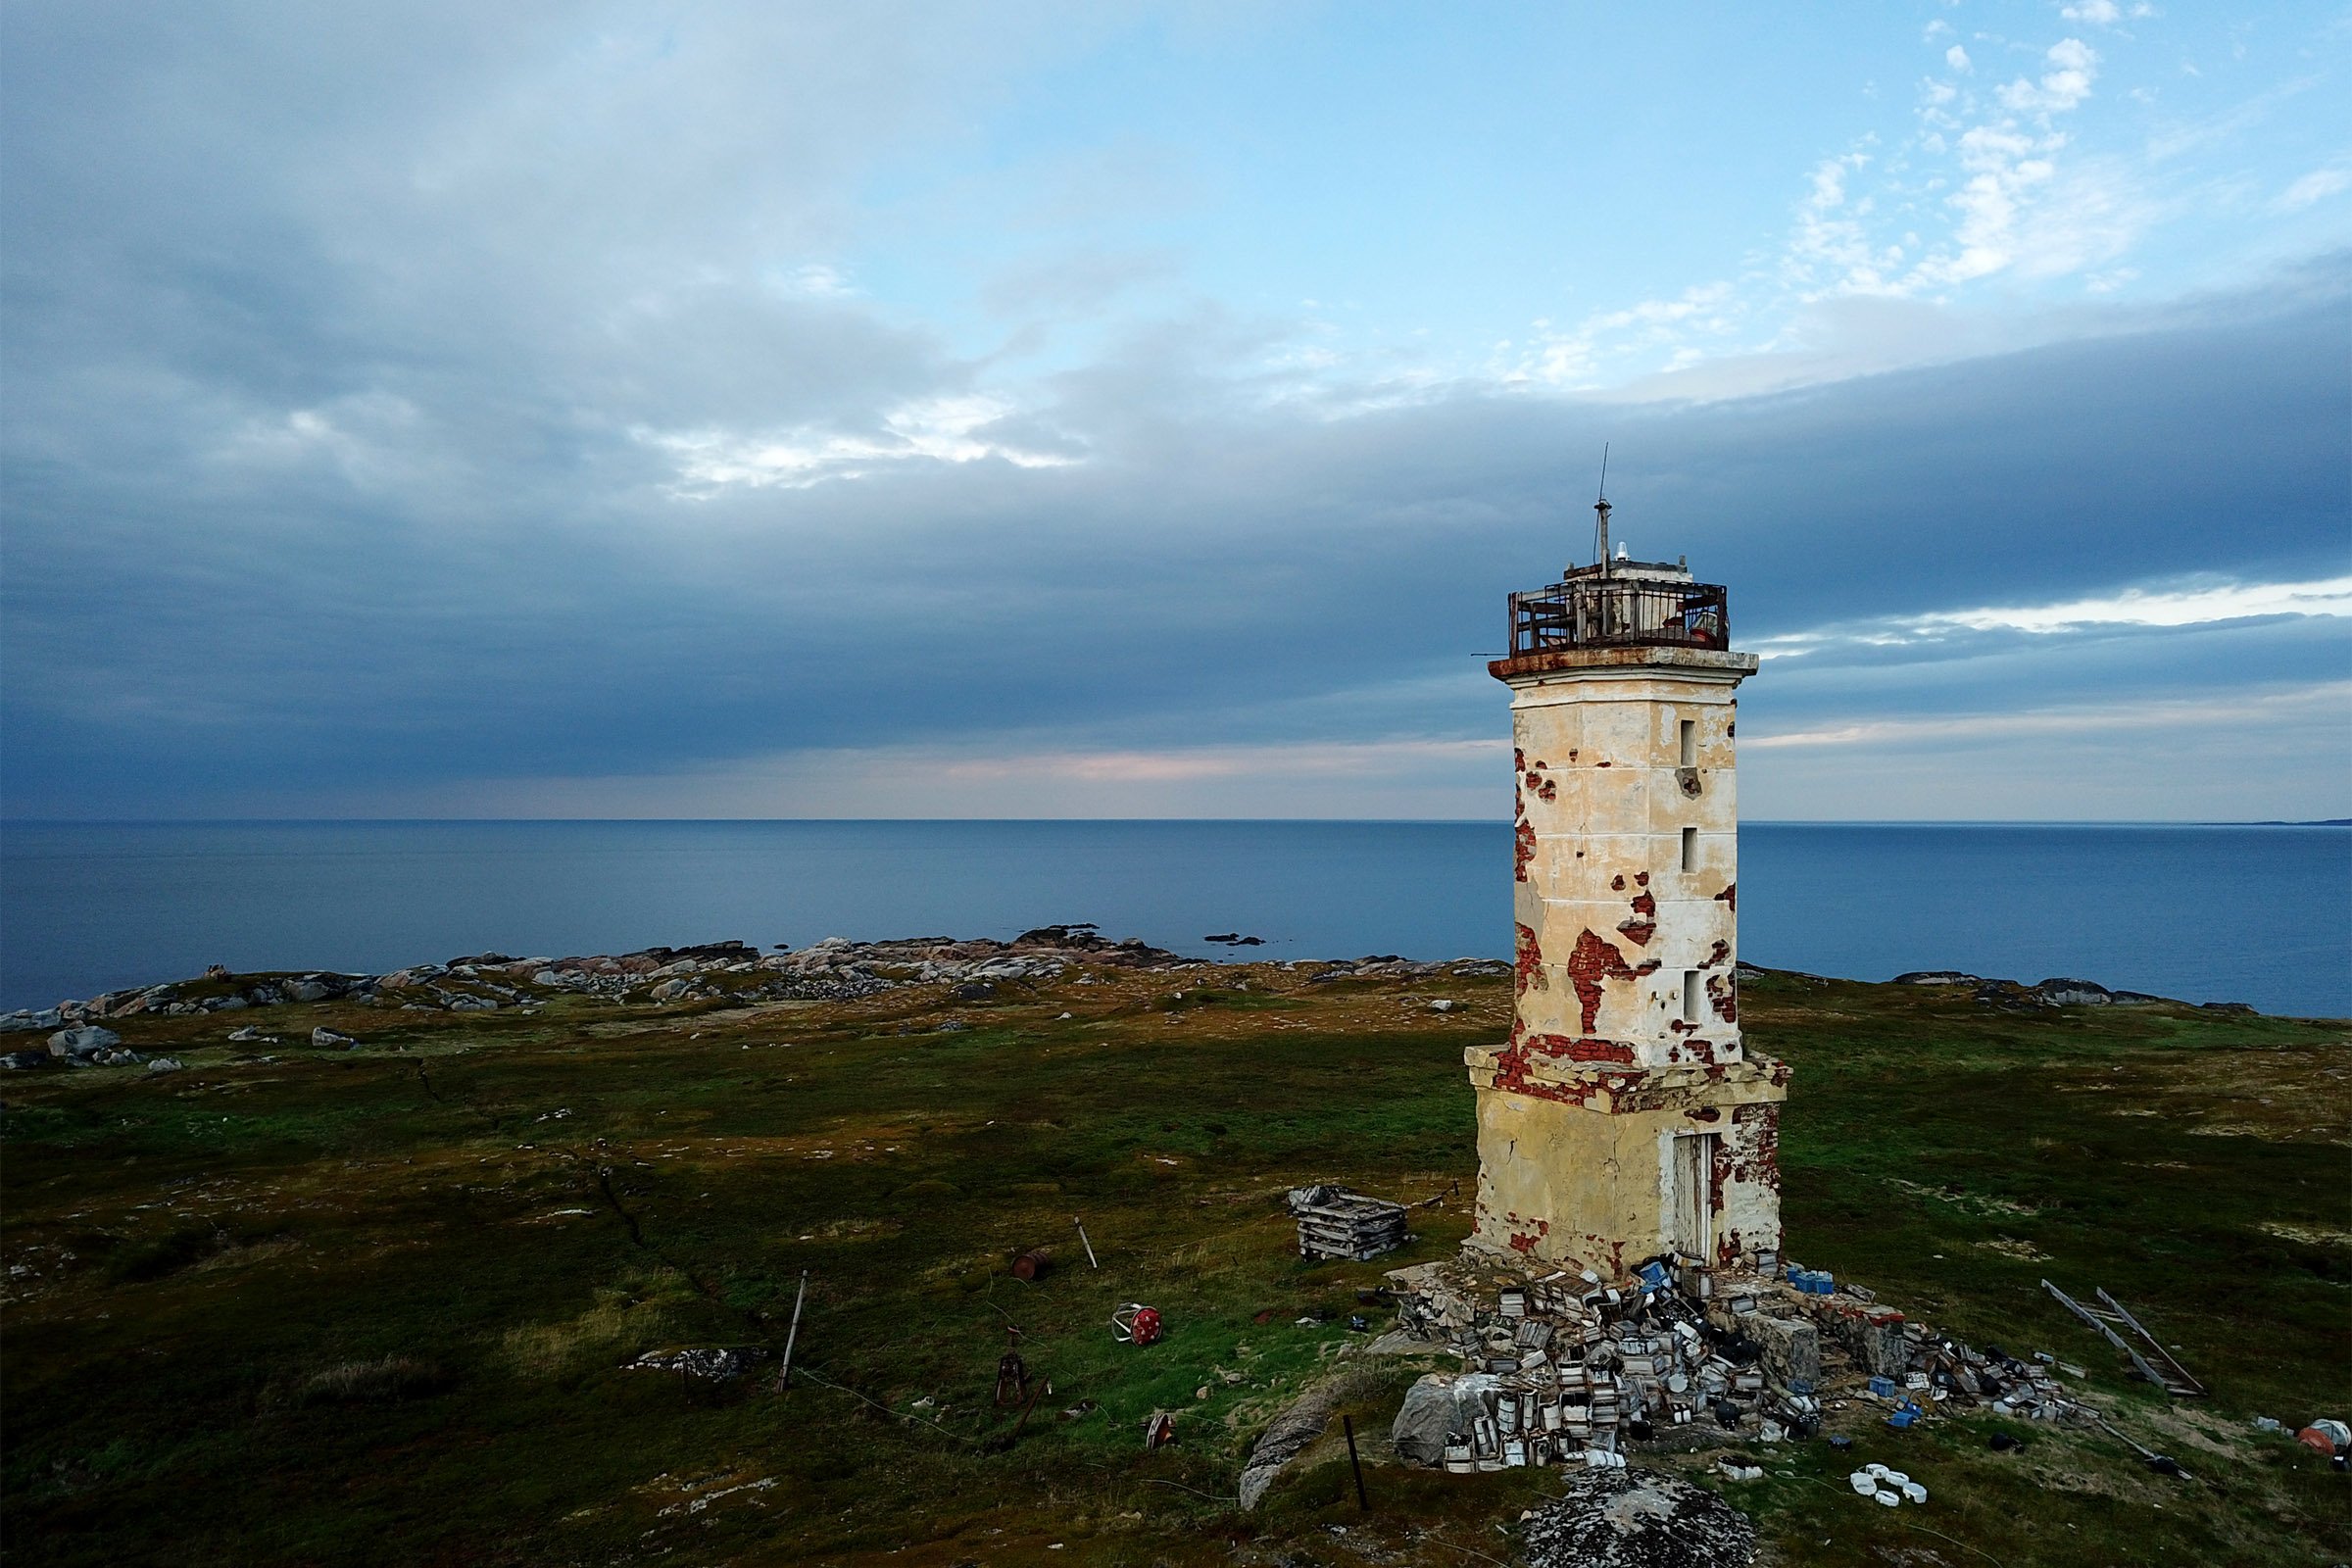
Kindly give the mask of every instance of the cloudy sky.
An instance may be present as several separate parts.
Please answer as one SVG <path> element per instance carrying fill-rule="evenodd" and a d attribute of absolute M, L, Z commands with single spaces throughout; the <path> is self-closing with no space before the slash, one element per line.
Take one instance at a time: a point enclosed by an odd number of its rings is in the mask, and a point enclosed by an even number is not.
<path fill-rule="evenodd" d="M 1742 697 L 1743 810 L 1775 818 L 2290 818 L 2352 815 L 2352 21 L 2344 6 L 1975 0 L 1816 6 L 1056 4 L 20 4 L 0 10 L 1 788 L 13 816 L 1499 816 L 1509 809 L 1505 691 L 1486 676 L 1509 590 L 1547 581 L 1582 547 L 1603 441 L 1621 537 L 1731 586 L 1735 640 L 1768 657 Z"/>

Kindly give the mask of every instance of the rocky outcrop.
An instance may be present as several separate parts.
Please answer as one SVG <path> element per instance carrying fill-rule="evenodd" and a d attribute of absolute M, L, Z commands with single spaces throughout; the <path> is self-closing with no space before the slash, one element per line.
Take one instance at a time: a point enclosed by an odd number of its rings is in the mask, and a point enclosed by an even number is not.
<path fill-rule="evenodd" d="M 1185 966 L 1182 956 L 1136 940 L 1110 941 L 1087 926 L 1047 926 L 1025 932 L 1009 942 L 933 937 L 858 943 L 834 936 L 797 953 L 781 948 L 765 953 L 739 940 L 613 955 L 526 957 L 487 953 L 407 967 L 378 975 L 313 972 L 237 976 L 216 964 L 202 977 L 0 1014 L 0 1033 L 80 1030 L 101 1019 L 194 1016 L 293 1004 L 341 1004 L 405 1009 L 485 1013 L 570 997 L 648 1003 L 848 1001 L 910 985 L 945 983 L 977 986 L 1053 978 L 1075 966 L 1152 968 Z M 92 1052 L 69 1056 L 85 1062 Z"/>

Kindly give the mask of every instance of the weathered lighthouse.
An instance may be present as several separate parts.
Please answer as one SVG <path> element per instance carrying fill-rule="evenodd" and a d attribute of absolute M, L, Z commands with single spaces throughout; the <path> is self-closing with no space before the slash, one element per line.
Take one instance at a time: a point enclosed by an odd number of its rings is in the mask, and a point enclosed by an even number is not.
<path fill-rule="evenodd" d="M 1479 1123 L 1478 1240 L 1542 1259 L 1618 1272 L 1661 1251 L 1727 1266 L 1780 1245 L 1777 1126 L 1789 1069 L 1744 1053 L 1737 1013 L 1737 828 L 1734 751 L 1737 685 L 1758 667 L 1756 656 L 1730 651 L 1726 589 L 1694 582 L 1685 565 L 1609 560 L 1607 501 L 1598 502 L 1599 560 L 1543 589 L 1510 595 L 1510 650 L 1489 669 L 1511 688 L 1515 757 L 1516 1017 L 1507 1043 L 1467 1051 Z"/>

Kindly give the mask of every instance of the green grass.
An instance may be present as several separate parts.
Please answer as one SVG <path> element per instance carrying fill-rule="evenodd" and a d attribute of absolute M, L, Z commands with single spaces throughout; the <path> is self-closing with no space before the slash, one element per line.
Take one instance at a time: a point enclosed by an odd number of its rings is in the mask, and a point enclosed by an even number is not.
<path fill-rule="evenodd" d="M 0 1540 L 20 1563 L 599 1563 L 882 1559 L 904 1562 L 1478 1561 L 1556 1480 L 1542 1471 L 1446 1478 L 1394 1465 L 1385 1431 L 1416 1365 L 1374 1364 L 1348 1396 L 1377 1506 L 1360 1516 L 1335 1436 L 1318 1445 L 1252 1516 L 1226 1503 L 1255 1429 L 1354 1341 L 1346 1320 L 1384 1268 L 1451 1251 L 1469 1227 L 1459 1197 L 1417 1211 L 1415 1245 L 1373 1265 L 1302 1265 L 1279 1201 L 1288 1186 L 1330 1179 L 1415 1200 L 1470 1188 L 1476 1162 L 1461 1049 L 1507 1026 L 1508 981 L 1445 983 L 1464 1011 L 1427 1014 L 1428 983 L 1320 985 L 1255 965 L 1197 990 L 1160 975 L 1020 989 L 975 1004 L 927 990 L 747 1016 L 564 1003 L 541 1013 L 390 1014 L 332 1004 L 122 1025 L 131 1046 L 183 1055 L 183 1074 L 106 1068 L 7 1082 L 0 1252 L 12 1266 L 0 1376 L 7 1430 Z M 1797 1066 L 1782 1146 L 1789 1250 L 1972 1340 L 2082 1362 L 2127 1428 L 2214 1485 L 2152 1477 L 2110 1438 L 2035 1429 L 2024 1454 L 1992 1453 L 1987 1416 L 1894 1435 L 1850 1412 L 1865 1450 L 1929 1481 L 1932 1505 L 1889 1514 L 1855 1500 L 1821 1444 L 1772 1455 L 1766 1482 L 1728 1488 L 1788 1563 L 2326 1563 L 2352 1551 L 2344 1476 L 2247 1424 L 2352 1410 L 2351 1254 L 2343 1027 L 2154 1007 L 2006 1013 L 1950 994 L 1773 977 L 1742 992 L 1750 1041 Z M 2126 1299 L 2215 1388 L 2209 1407 L 2168 1408 L 2038 1289 L 2042 1277 Z M 780 1347 L 802 1271 L 810 1279 L 797 1388 L 774 1394 L 764 1374 L 714 1391 L 621 1366 L 645 1349 L 695 1344 Z M 1053 1386 L 1021 1428 L 988 1396 L 1008 1343 Z M 1128 1299 L 1158 1306 L 1169 1336 L 1148 1350 L 1113 1342 L 1107 1316 Z M 318 1021 L 362 1035 L 365 1050 L 324 1054 L 298 1044 Z M 1152 1409 L 1179 1411 L 1179 1444 L 1147 1455 L 1139 1432 Z M 1057 1266 L 1032 1286 L 1005 1269 L 1027 1246 L 1052 1248 Z M 279 1047 L 222 1047 L 239 1022 L 286 1037 Z M 1087 1267 L 1073 1217 L 1083 1216 L 1103 1265 Z"/>

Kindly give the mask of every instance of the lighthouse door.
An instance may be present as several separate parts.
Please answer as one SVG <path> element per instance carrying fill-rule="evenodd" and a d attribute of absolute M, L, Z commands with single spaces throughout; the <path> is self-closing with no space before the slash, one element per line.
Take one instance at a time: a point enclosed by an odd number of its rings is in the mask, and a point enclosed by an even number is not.
<path fill-rule="evenodd" d="M 1714 1133 L 1678 1136 L 1673 1139 L 1673 1177 L 1672 1239 L 1676 1250 L 1689 1257 L 1711 1262 L 1714 1252 L 1714 1211 L 1711 1177 L 1717 1141 Z"/>

